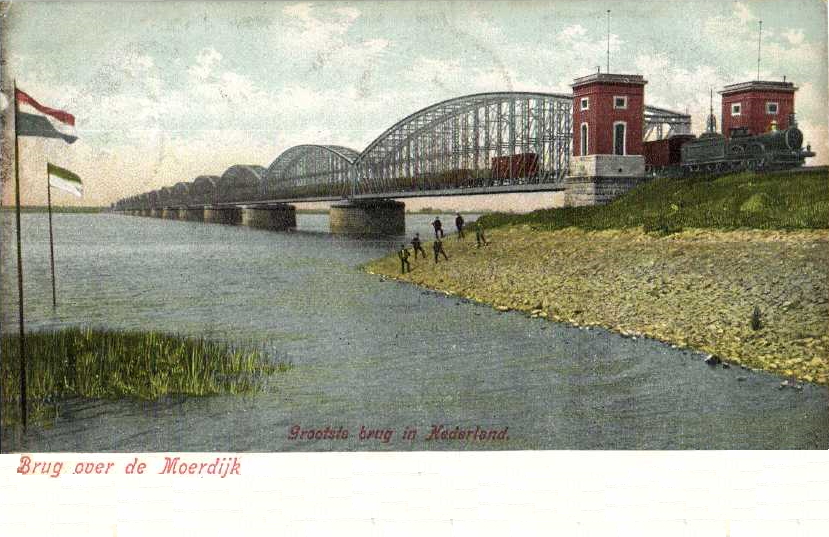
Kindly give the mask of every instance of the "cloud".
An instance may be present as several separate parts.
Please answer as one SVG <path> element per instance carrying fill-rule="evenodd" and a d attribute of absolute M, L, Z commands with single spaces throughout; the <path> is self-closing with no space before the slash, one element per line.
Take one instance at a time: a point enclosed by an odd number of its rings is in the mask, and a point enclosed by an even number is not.
<path fill-rule="evenodd" d="M 134 77 L 138 77 L 144 75 L 154 67 L 154 60 L 151 56 L 144 54 L 133 54 L 125 57 L 122 66 L 122 68 L 125 72 Z"/>
<path fill-rule="evenodd" d="M 795 45 L 799 45 L 803 43 L 805 38 L 804 30 L 800 29 L 789 28 L 783 35 L 790 44 Z"/>
<path fill-rule="evenodd" d="M 560 43 L 569 44 L 576 42 L 585 38 L 587 31 L 581 24 L 574 24 L 563 28 L 556 37 L 556 41 Z"/>
<path fill-rule="evenodd" d="M 222 56 L 214 47 L 206 47 L 200 51 L 196 58 L 195 64 L 188 69 L 188 74 L 198 80 L 205 80 L 212 74 L 215 67 L 222 60 Z"/>
<path fill-rule="evenodd" d="M 754 18 L 753 14 L 746 4 L 740 2 L 736 2 L 734 6 L 733 15 L 742 25 L 745 25 Z"/>
<path fill-rule="evenodd" d="M 286 6 L 282 11 L 286 18 L 284 26 L 268 34 L 277 46 L 286 50 L 292 50 L 292 55 L 299 59 L 304 67 L 313 71 L 328 69 L 336 70 L 341 69 L 366 69 L 376 61 L 378 57 L 385 53 L 391 43 L 387 38 L 366 38 L 351 36 L 350 32 L 362 13 L 355 7 L 341 7 L 329 10 L 319 9 L 311 3 L 301 3 Z"/>
<path fill-rule="evenodd" d="M 714 89 L 714 112 L 719 117 L 719 97 L 716 92 L 730 81 L 716 67 L 708 65 L 699 65 L 688 68 L 679 66 L 675 60 L 665 53 L 639 53 L 635 59 L 636 70 L 648 81 L 645 91 L 647 104 L 668 108 L 682 113 L 686 112 L 692 116 L 692 130 L 698 133 L 704 130 L 709 112 L 709 89 Z"/>

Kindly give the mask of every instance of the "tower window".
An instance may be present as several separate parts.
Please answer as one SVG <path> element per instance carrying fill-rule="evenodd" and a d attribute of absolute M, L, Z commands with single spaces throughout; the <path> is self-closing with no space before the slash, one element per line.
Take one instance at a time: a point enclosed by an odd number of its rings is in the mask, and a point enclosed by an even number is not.
<path fill-rule="evenodd" d="M 740 116 L 741 114 L 741 104 L 739 103 L 735 103 L 731 104 L 731 115 L 734 116 Z"/>
<path fill-rule="evenodd" d="M 589 98 L 582 98 L 580 101 L 580 109 L 583 110 L 588 110 L 589 108 Z"/>
<path fill-rule="evenodd" d="M 766 113 L 772 115 L 776 115 L 778 112 L 779 106 L 777 102 L 767 102 L 766 105 Z"/>
<path fill-rule="evenodd" d="M 615 122 L 613 128 L 613 139 L 614 155 L 626 155 L 626 124 L 623 122 Z"/>
<path fill-rule="evenodd" d="M 627 109 L 627 96 L 614 96 L 614 109 Z"/>
<path fill-rule="evenodd" d="M 580 153 L 582 157 L 588 154 L 588 147 L 589 149 L 588 140 L 588 136 L 589 132 L 587 123 L 582 123 L 581 126 Z"/>

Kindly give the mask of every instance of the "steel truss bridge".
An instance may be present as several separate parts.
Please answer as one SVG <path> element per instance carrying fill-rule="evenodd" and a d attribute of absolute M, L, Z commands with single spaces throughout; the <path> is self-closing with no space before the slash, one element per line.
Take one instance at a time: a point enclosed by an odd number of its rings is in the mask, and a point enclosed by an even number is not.
<path fill-rule="evenodd" d="M 263 204 L 309 201 L 333 201 L 345 198 L 360 199 L 485 194 L 561 190 L 570 163 L 572 133 L 572 94 L 521 92 L 493 92 L 462 96 L 434 104 L 405 117 L 384 131 L 361 152 L 344 146 L 308 144 L 291 147 L 278 156 L 267 168 L 255 165 L 233 165 L 220 176 L 201 175 L 193 180 L 121 200 L 115 204 L 115 209 L 150 209 L 177 206 Z M 645 139 L 656 139 L 690 131 L 690 116 L 661 108 L 645 106 Z M 511 166 L 509 160 L 522 155 L 531 157 L 531 165 Z M 494 166 L 507 160 L 507 166 Z"/>

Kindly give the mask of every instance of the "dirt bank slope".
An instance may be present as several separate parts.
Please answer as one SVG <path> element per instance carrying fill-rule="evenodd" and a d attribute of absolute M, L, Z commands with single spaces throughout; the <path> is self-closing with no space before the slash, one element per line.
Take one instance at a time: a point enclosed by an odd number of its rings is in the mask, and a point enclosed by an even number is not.
<path fill-rule="evenodd" d="M 396 253 L 368 264 L 365 270 L 484 302 L 502 309 L 516 309 L 553 320 L 582 325 L 598 325 L 626 334 L 639 334 L 718 355 L 724 360 L 811 382 L 827 383 L 829 299 L 829 231 L 729 231 L 689 230 L 665 236 L 648 234 L 639 229 L 588 231 L 573 228 L 551 231 L 535 231 L 525 225 L 489 230 L 490 247 L 476 249 L 474 237 L 458 243 L 453 236 L 444 241 L 450 261 L 435 265 L 432 259 L 414 261 L 414 271 L 402 277 Z M 753 330 L 751 320 L 755 306 L 760 310 L 761 329 Z M 431 244 L 424 245 L 431 256 Z"/>

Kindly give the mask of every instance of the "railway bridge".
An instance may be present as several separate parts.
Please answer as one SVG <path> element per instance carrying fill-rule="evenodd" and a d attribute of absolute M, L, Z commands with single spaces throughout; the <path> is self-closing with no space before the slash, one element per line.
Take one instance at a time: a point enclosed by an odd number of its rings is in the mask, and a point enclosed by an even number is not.
<path fill-rule="evenodd" d="M 572 94 L 525 92 L 493 92 L 468 95 L 443 101 L 414 112 L 385 130 L 362 151 L 338 145 L 308 144 L 294 146 L 281 153 L 266 167 L 255 165 L 233 165 L 220 176 L 202 175 L 192 180 L 119 200 L 112 209 L 128 214 L 283 229 L 296 226 L 294 202 L 332 202 L 330 218 L 332 232 L 398 234 L 404 231 L 404 199 L 415 197 L 485 195 L 513 193 L 565 191 L 572 154 L 574 98 Z M 690 116 L 661 108 L 644 106 L 644 136 L 654 138 L 690 132 Z"/>

